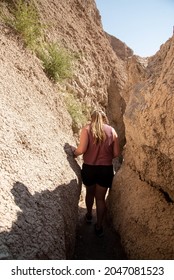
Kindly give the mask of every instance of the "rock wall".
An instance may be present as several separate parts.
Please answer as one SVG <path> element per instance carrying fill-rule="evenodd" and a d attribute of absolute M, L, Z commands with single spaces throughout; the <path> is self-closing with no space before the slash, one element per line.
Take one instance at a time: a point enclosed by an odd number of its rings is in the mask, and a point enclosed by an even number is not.
<path fill-rule="evenodd" d="M 174 64 L 173 58 L 174 54 L 174 37 L 171 37 L 160 49 L 155 56 L 148 59 L 148 64 L 141 73 L 139 80 L 134 82 L 131 78 L 136 76 L 139 63 L 137 60 L 137 67 L 130 65 L 136 71 L 129 72 L 129 82 L 125 87 L 130 89 L 129 93 L 126 97 L 127 104 L 124 117 L 126 136 L 126 144 L 124 154 L 124 163 L 118 173 L 114 178 L 113 187 L 110 197 L 110 205 L 114 226 L 120 233 L 125 248 L 130 259 L 174 259 L 174 188 L 173 184 L 174 180 L 174 132 L 173 128 L 174 104 L 173 88 L 174 80 L 173 76 Z"/>
<path fill-rule="evenodd" d="M 72 132 L 71 125 L 71 119 L 65 108 L 60 91 L 47 79 L 37 58 L 22 46 L 16 39 L 9 29 L 4 27 L 1 28 L 0 43 L 0 93 L 1 97 L 0 120 L 0 149 L 1 167 L 0 171 L 1 175 L 0 190 L 1 201 L 0 206 L 0 214 L 1 218 L 0 225 L 0 247 L 1 251 L 0 255 L 1 259 L 5 258 L 24 259 L 37 259 L 41 258 L 52 259 L 65 259 L 73 249 L 74 243 L 80 189 L 79 168 L 74 160 L 66 154 L 67 143 L 75 143 Z M 66 247 L 71 247 L 71 250 L 67 250 Z"/>
<path fill-rule="evenodd" d="M 106 32 L 105 33 L 114 51 L 117 55 L 120 58 L 125 61 L 130 57 L 134 56 L 133 55 L 133 50 L 128 47 L 127 45 L 117 38 L 115 38 L 115 37 L 111 35 Z"/>

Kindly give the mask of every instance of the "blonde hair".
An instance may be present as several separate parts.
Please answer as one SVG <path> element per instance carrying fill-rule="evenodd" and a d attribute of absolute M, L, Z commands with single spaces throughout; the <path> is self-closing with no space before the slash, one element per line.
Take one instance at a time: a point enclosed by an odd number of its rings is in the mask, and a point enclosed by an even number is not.
<path fill-rule="evenodd" d="M 108 123 L 108 120 L 106 114 L 101 110 L 94 110 L 91 115 L 91 131 L 93 136 L 95 140 L 94 141 L 95 144 L 99 143 L 105 140 L 106 136 L 104 131 L 103 126 L 104 123 Z"/>

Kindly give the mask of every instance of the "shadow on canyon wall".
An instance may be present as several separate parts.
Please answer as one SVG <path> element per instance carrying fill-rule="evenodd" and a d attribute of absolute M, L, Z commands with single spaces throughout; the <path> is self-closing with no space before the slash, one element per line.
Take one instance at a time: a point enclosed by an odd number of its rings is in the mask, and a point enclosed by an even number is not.
<path fill-rule="evenodd" d="M 26 185 L 21 182 L 15 182 L 11 190 L 12 196 L 13 194 L 15 204 L 19 207 L 16 218 L 12 223 L 10 230 L 8 229 L 0 233 L 0 243 L 1 259 L 54 259 L 69 258 L 72 254 L 72 249 L 73 239 L 75 239 L 75 230 L 77 221 L 78 205 L 78 201 L 80 193 L 81 185 L 80 167 L 70 152 L 70 145 L 66 143 L 64 149 L 67 156 L 67 159 L 71 168 L 74 172 L 77 179 L 73 179 L 67 184 L 63 184 L 59 185 L 52 190 L 45 190 L 32 195 Z"/>
<path fill-rule="evenodd" d="M 68 208 L 65 203 L 73 203 L 71 195 L 74 188 L 74 195 L 80 194 L 81 186 L 80 166 L 72 156 L 70 145 L 66 142 L 64 149 L 70 166 L 76 174 L 78 181 L 74 179 L 67 184 L 58 185 L 54 190 L 45 190 L 41 192 L 36 192 L 33 196 L 23 182 L 15 182 L 11 191 L 15 203 L 19 208 L 16 219 L 12 224 L 11 229 L 0 233 L 1 259 L 74 259 L 78 260 L 83 259 L 104 259 L 127 259 L 121 244 L 119 235 L 112 229 L 111 224 L 107 217 L 104 222 L 104 227 L 105 235 L 101 238 L 96 237 L 94 231 L 94 223 L 96 219 L 95 208 L 93 211 L 94 220 L 92 226 L 85 223 L 84 216 L 87 208 L 80 207 L 78 212 L 78 205 L 74 205 L 74 214 L 72 211 L 72 207 Z M 77 212 L 79 213 L 78 218 L 78 223 L 76 231 L 76 242 L 75 249 L 70 245 L 74 243 L 75 236 L 71 235 L 72 225 L 76 227 L 77 219 Z"/>
<path fill-rule="evenodd" d="M 64 245 L 67 238 L 71 239 L 71 236 L 66 236 L 67 224 L 67 213 L 70 217 L 70 210 L 64 206 L 67 195 L 67 188 L 70 189 L 77 186 L 77 181 L 72 179 L 69 185 L 61 184 L 52 191 L 47 190 L 40 193 L 31 194 L 26 186 L 20 182 L 15 183 L 11 191 L 14 197 L 14 200 L 16 204 L 20 209 L 17 214 L 17 218 L 13 223 L 10 231 L 5 231 L 0 234 L 1 243 L 3 243 L 8 251 L 7 258 L 12 259 L 60 259 L 60 256 L 68 253 L 68 248 L 65 248 L 68 243 Z M 72 213 L 72 219 L 74 219 L 74 213 Z"/>

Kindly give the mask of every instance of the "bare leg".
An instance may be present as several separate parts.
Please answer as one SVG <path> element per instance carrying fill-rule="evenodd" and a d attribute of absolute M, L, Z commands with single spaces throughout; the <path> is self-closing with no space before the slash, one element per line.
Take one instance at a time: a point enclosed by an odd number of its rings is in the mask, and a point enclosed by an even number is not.
<path fill-rule="evenodd" d="M 94 203 L 94 199 L 96 187 L 96 185 L 94 185 L 86 187 L 86 195 L 85 199 L 87 210 L 87 214 L 90 216 L 92 216 L 92 208 Z"/>
<path fill-rule="evenodd" d="M 105 212 L 106 208 L 105 197 L 107 190 L 107 188 L 103 187 L 101 187 L 101 186 L 97 184 L 96 187 L 95 197 L 96 201 L 97 220 L 97 228 L 101 228 Z"/>

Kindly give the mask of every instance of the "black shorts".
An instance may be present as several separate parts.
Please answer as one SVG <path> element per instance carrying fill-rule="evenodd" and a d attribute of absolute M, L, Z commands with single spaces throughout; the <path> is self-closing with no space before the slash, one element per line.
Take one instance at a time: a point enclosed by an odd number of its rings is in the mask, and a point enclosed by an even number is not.
<path fill-rule="evenodd" d="M 113 167 L 112 165 L 107 166 L 105 165 L 93 165 L 83 164 L 82 167 L 81 173 L 83 184 L 86 186 L 90 186 L 96 184 L 106 188 L 111 188 L 112 184 L 113 176 L 114 176 Z"/>

